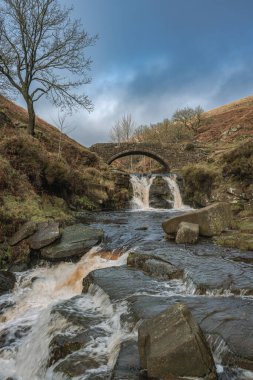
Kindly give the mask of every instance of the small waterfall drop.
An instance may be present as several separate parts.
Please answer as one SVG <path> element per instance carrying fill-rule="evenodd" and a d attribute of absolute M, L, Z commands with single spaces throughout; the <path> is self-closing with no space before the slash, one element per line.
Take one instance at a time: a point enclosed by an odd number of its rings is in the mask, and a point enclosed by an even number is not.
<path fill-rule="evenodd" d="M 131 202 L 132 204 L 132 208 L 135 209 L 149 209 L 149 191 L 152 184 L 155 178 L 155 176 L 154 175 L 150 176 L 138 175 L 131 175 L 130 179 L 133 189 L 133 198 Z"/>
<path fill-rule="evenodd" d="M 177 183 L 176 178 L 177 178 L 175 174 L 173 174 L 169 176 L 165 176 L 164 178 L 168 184 L 169 187 L 172 193 L 174 199 L 173 208 L 176 209 L 180 209 L 185 207 L 183 203 L 179 187 Z"/>
<path fill-rule="evenodd" d="M 130 179 L 133 189 L 133 197 L 131 203 L 131 208 L 134 209 L 145 210 L 152 209 L 149 202 L 150 198 L 150 189 L 156 177 L 161 175 L 149 175 L 131 174 Z M 177 178 L 175 174 L 171 174 L 169 175 L 162 175 L 162 177 L 167 183 L 173 197 L 173 205 L 173 209 L 181 209 L 186 207 L 183 203 L 179 187 L 176 180 Z M 168 205 L 172 202 L 168 200 Z"/>

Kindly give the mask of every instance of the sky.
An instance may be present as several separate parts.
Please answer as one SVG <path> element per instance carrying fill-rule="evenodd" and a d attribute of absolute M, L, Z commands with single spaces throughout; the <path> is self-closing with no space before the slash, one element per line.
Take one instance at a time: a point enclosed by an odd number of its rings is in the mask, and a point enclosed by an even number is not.
<path fill-rule="evenodd" d="M 99 34 L 99 38 L 95 46 L 87 49 L 87 54 L 93 61 L 91 73 L 92 83 L 83 87 L 83 91 L 93 100 L 94 110 L 91 114 L 84 110 L 75 113 L 67 122 L 75 129 L 71 132 L 71 136 L 87 147 L 95 143 L 110 141 L 110 128 L 125 114 L 131 114 L 136 126 L 158 122 L 170 117 L 176 109 L 188 106 L 194 107 L 199 105 L 208 110 L 246 96 L 253 95 L 253 0 L 61 0 L 60 3 L 74 6 L 72 17 L 81 19 L 85 30 L 91 35 Z M 37 114 L 52 124 L 57 111 L 44 100 L 36 105 Z"/>

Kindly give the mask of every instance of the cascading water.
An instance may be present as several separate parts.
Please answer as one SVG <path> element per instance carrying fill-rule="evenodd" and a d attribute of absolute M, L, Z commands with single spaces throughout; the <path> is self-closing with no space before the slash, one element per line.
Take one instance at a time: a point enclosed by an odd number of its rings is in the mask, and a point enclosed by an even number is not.
<path fill-rule="evenodd" d="M 23 273 L 12 296 L 13 307 L 8 308 L 0 317 L 0 379 L 35 380 L 58 379 L 55 374 L 50 375 L 50 371 L 46 371 L 47 364 L 50 351 L 49 345 L 52 338 L 66 329 L 69 324 L 65 319 L 58 314 L 51 314 L 54 306 L 80 294 L 82 290 L 82 280 L 90 271 L 101 268 L 122 265 L 126 262 L 126 254 L 115 260 L 108 260 L 99 256 L 97 247 L 85 255 L 78 264 L 68 263 L 61 263 L 51 268 L 45 267 Z M 95 301 L 96 314 L 101 308 L 101 314 L 106 315 L 108 319 L 104 322 L 107 333 L 105 346 L 118 344 L 120 310 L 113 310 L 111 305 L 105 307 L 104 300 L 105 296 L 97 290 L 92 297 L 88 295 L 82 299 L 80 310 L 91 309 Z M 102 355 L 106 355 L 105 347 Z M 108 356 L 112 353 L 108 352 Z"/>
<path fill-rule="evenodd" d="M 224 367 L 223 359 L 230 355 L 230 333 L 233 328 L 233 347 L 249 357 L 251 353 L 250 337 L 253 305 L 252 290 L 252 264 L 230 260 L 236 252 L 224 249 L 204 240 L 192 248 L 185 246 L 178 246 L 161 237 L 161 221 L 168 217 L 167 209 L 156 212 L 105 212 L 94 215 L 93 227 L 103 227 L 106 238 L 103 245 L 85 254 L 78 263 L 55 263 L 47 266 L 35 268 L 17 275 L 18 279 L 14 292 L 0 295 L 0 380 L 92 380 L 96 379 L 105 380 L 111 378 L 112 373 L 122 342 L 132 341 L 136 344 L 139 321 L 153 310 L 162 310 L 172 302 L 180 299 L 192 306 L 210 334 L 209 344 L 213 350 L 219 379 L 240 380 L 253 380 L 253 374 L 247 370 Z M 149 264 L 153 266 L 156 254 L 162 260 L 185 269 L 184 277 L 172 280 L 157 278 L 136 269 L 127 268 L 126 264 L 128 252 L 141 252 L 153 256 Z M 87 294 L 82 294 L 82 280 L 90 271 L 101 269 L 90 278 L 104 279 L 91 285 Z M 132 379 L 132 368 L 129 364 L 128 376 L 114 377 Z M 75 346 L 76 337 L 83 337 L 82 345 Z M 231 273 L 233 273 L 233 288 L 227 289 L 228 279 L 231 283 Z M 56 347 L 56 358 L 53 344 L 56 340 L 60 345 Z M 134 319 L 139 313 L 140 320 Z M 68 347 L 72 347 L 69 353 Z"/>
<path fill-rule="evenodd" d="M 145 210 L 150 209 L 150 189 L 157 175 L 153 174 L 154 175 L 147 175 L 131 174 L 130 179 L 133 189 L 133 197 L 131 203 L 132 209 L 136 209 Z M 186 207 L 183 203 L 179 187 L 177 183 L 176 178 L 177 178 L 175 174 L 168 175 L 161 175 L 167 183 L 173 197 L 173 209 L 181 209 Z M 171 203 L 168 199 L 168 205 Z"/>
<path fill-rule="evenodd" d="M 172 193 L 174 199 L 173 208 L 176 209 L 180 209 L 185 207 L 183 203 L 179 187 L 177 183 L 176 178 L 177 178 L 175 174 L 171 174 L 173 175 L 163 177 L 167 183 Z"/>
<path fill-rule="evenodd" d="M 150 188 L 155 178 L 155 176 L 154 175 L 150 176 L 136 175 L 131 175 L 130 179 L 133 188 L 133 192 L 132 207 L 134 209 L 149 209 L 149 194 Z"/>

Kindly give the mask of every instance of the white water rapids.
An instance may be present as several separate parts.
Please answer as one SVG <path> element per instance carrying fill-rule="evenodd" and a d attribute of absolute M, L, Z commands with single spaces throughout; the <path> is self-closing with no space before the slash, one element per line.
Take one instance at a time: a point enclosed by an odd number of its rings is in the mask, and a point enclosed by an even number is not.
<path fill-rule="evenodd" d="M 125 289 L 130 289 L 130 294 L 136 297 L 152 296 L 153 298 L 190 297 L 198 296 L 198 290 L 193 280 L 196 273 L 206 273 L 210 280 L 218 269 L 217 276 L 238 271 L 238 277 L 242 278 L 242 284 L 246 271 L 246 264 L 235 263 L 231 264 L 228 259 L 219 256 L 215 247 L 214 257 L 210 256 L 214 247 L 211 243 L 201 245 L 195 256 L 188 247 L 176 246 L 162 238 L 161 221 L 171 215 L 178 215 L 177 209 L 183 207 L 179 189 L 175 178 L 163 176 L 174 195 L 174 209 L 149 212 L 149 190 L 155 176 L 144 179 L 139 176 L 138 180 L 139 192 L 134 194 L 139 201 L 139 207 L 146 210 L 115 212 L 104 212 L 94 216 L 92 226 L 105 229 L 105 240 L 101 246 L 91 250 L 82 257 L 78 263 L 57 263 L 35 268 L 17 275 L 18 279 L 14 292 L 0 296 L 0 380 L 106 380 L 110 379 L 122 342 L 137 339 L 137 325 L 131 327 L 132 316 L 130 307 L 131 297 L 122 295 L 116 300 L 103 289 L 92 284 L 87 294 L 82 294 L 82 281 L 91 271 L 102 268 L 118 267 L 126 264 L 127 256 L 130 251 L 153 253 L 163 256 L 165 251 L 169 259 L 184 260 L 188 271 L 183 278 L 166 281 L 150 277 L 148 284 L 144 279 L 144 273 L 132 270 L 140 275 L 140 284 L 126 280 L 124 285 L 123 277 L 111 277 L 113 270 L 109 272 L 107 280 L 117 296 Z M 242 369 L 232 368 L 232 375 L 227 375 L 222 364 L 222 352 L 227 349 L 222 340 L 212 342 L 217 369 L 220 374 L 219 380 L 253 380 L 253 373 Z M 85 340 L 81 346 L 67 354 L 63 352 L 61 357 L 49 362 L 53 356 L 52 345 L 55 338 L 74 339 L 79 335 L 85 334 Z M 234 299 L 234 294 L 222 288 L 208 290 L 202 297 L 210 298 L 218 296 Z M 78 376 L 74 371 L 80 366 Z M 227 316 L 222 312 L 221 321 Z M 64 351 L 64 345 L 58 348 Z M 244 298 L 242 293 L 238 298 Z"/>
<path fill-rule="evenodd" d="M 38 268 L 22 274 L 11 299 L 15 306 L 7 310 L 0 318 L 0 340 L 6 338 L 9 342 L 8 349 L 0 348 L 0 380 L 10 379 L 21 380 L 54 380 L 63 379 L 63 377 L 50 371 L 46 371 L 46 367 L 49 356 L 49 344 L 52 337 L 61 332 L 67 327 L 67 322 L 57 314 L 52 316 L 51 312 L 54 306 L 61 301 L 67 300 L 82 293 L 82 279 L 90 272 L 96 269 L 122 265 L 126 263 L 127 254 L 123 254 L 120 258 L 114 259 L 103 258 L 98 252 L 98 247 L 85 254 L 78 264 L 68 263 L 61 263 L 52 267 Z M 123 305 L 114 310 L 107 295 L 99 289 L 93 289 L 93 295 L 89 294 L 81 299 L 78 306 L 82 310 L 95 310 L 98 314 L 107 318 L 104 328 L 108 333 L 97 349 L 97 355 L 107 355 L 108 364 L 113 366 L 116 359 L 121 339 L 124 332 L 120 326 L 120 316 L 125 306 Z M 87 345 L 87 350 L 92 350 L 94 355 L 96 351 Z"/>
<path fill-rule="evenodd" d="M 150 189 L 157 175 L 154 174 L 150 175 L 137 175 L 133 174 L 130 178 L 133 189 L 133 198 L 131 203 L 133 209 L 146 210 L 151 209 L 150 204 Z M 168 175 L 163 175 L 162 178 L 167 182 L 169 190 L 170 190 L 173 197 L 173 209 L 182 209 L 186 207 L 183 203 L 179 187 L 177 183 L 177 178 L 175 174 L 170 174 Z M 168 207 L 170 203 L 168 199 Z"/>

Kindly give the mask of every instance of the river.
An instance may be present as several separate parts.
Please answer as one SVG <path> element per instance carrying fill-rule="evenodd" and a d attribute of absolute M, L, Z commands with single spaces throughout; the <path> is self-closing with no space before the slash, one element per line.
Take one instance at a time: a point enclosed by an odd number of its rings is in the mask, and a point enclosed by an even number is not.
<path fill-rule="evenodd" d="M 244 259 L 245 255 L 235 250 L 224 249 L 203 238 L 196 246 L 178 246 L 164 238 L 161 222 L 169 216 L 179 214 L 183 209 L 151 210 L 147 208 L 116 212 L 106 212 L 90 215 L 87 223 L 93 226 L 103 228 L 106 237 L 103 243 L 86 254 L 76 263 L 64 263 L 43 265 L 17 275 L 18 279 L 14 293 L 0 296 L 0 380 L 61 380 L 70 379 L 83 380 L 110 379 L 119 353 L 121 342 L 137 339 L 137 329 L 132 317 L 137 308 L 140 315 L 159 307 L 164 307 L 176 298 L 183 299 L 197 309 L 196 313 L 206 313 L 202 319 L 207 319 L 207 325 L 203 325 L 213 350 L 218 372 L 221 380 L 245 380 L 253 379 L 253 373 L 245 368 L 241 369 L 234 365 L 229 368 L 222 363 L 222 353 L 228 349 L 227 344 L 249 359 L 253 351 L 252 341 L 253 289 L 252 279 L 253 272 L 252 265 Z M 152 253 L 184 269 L 186 275 L 181 279 L 166 281 L 147 276 L 140 271 L 131 270 L 126 267 L 127 257 L 130 251 Z M 91 285 L 87 294 L 82 294 L 82 280 L 87 274 L 97 269 L 101 269 L 99 279 L 101 285 Z M 217 336 L 219 331 L 233 337 L 226 341 Z M 64 357 L 63 352 L 68 345 L 63 342 L 72 342 L 71 350 L 66 352 Z M 236 329 L 235 340 L 232 334 Z M 63 347 L 60 353 L 57 347 Z"/>

